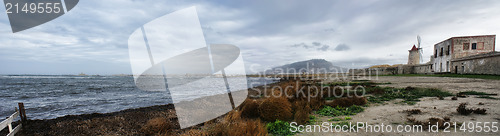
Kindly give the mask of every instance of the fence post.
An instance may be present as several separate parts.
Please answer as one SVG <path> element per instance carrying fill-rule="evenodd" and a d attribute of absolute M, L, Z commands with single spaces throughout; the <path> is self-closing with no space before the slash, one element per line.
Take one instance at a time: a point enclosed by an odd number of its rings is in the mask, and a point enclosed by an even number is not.
<path fill-rule="evenodd" d="M 25 123 L 27 119 L 25 111 L 24 104 L 22 103 L 18 103 L 20 115 L 22 123 Z"/>

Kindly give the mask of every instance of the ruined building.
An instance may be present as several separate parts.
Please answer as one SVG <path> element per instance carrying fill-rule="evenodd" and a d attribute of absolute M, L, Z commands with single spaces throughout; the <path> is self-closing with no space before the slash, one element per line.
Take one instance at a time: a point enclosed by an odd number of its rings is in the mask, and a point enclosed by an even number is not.
<path fill-rule="evenodd" d="M 356 69 L 349 72 L 351 73 L 360 75 L 373 75 L 377 74 L 381 75 L 388 74 L 426 74 L 443 73 L 466 74 L 479 74 L 500 75 L 500 52 L 495 52 L 495 35 L 481 35 L 479 36 L 469 36 L 453 37 L 445 40 L 434 45 L 433 54 L 430 58 L 429 62 L 423 64 L 419 64 L 420 59 L 419 52 L 422 49 L 413 46 L 409 52 L 408 64 L 395 67 L 381 68 Z"/>
<path fill-rule="evenodd" d="M 452 61 L 462 58 L 476 55 L 486 53 L 495 52 L 495 35 L 485 35 L 483 36 L 475 36 L 453 37 L 438 43 L 434 45 L 434 55 L 431 56 L 432 59 L 430 65 L 432 72 L 439 72 L 437 73 L 446 72 L 452 72 L 452 69 L 454 73 L 458 73 L 457 69 L 458 65 L 450 65 L 453 63 Z M 462 64 L 459 65 L 462 67 Z"/>

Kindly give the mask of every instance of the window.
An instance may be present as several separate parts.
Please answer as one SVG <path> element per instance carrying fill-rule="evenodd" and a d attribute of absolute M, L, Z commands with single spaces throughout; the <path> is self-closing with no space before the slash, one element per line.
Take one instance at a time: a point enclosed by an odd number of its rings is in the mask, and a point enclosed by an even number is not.
<path fill-rule="evenodd" d="M 437 58 L 437 50 L 436 48 L 434 55 L 435 58 Z"/>
<path fill-rule="evenodd" d="M 477 45 L 477 49 L 479 50 L 483 50 L 484 48 L 484 42 L 478 42 Z"/>
<path fill-rule="evenodd" d="M 446 71 L 448 71 L 449 67 L 449 61 L 447 61 L 446 64 Z"/>
<path fill-rule="evenodd" d="M 469 50 L 469 43 L 463 43 L 463 50 Z"/>
<path fill-rule="evenodd" d="M 476 43 L 472 43 L 472 50 L 476 50 L 477 48 L 477 44 Z"/>
<path fill-rule="evenodd" d="M 450 55 L 451 51 L 450 49 L 450 45 L 448 45 L 448 48 L 446 52 L 446 55 Z"/>
<path fill-rule="evenodd" d="M 441 62 L 440 65 L 439 72 L 442 72 L 442 69 L 443 67 Z"/>
<path fill-rule="evenodd" d="M 443 47 L 441 47 L 440 52 L 440 56 L 443 56 Z"/>

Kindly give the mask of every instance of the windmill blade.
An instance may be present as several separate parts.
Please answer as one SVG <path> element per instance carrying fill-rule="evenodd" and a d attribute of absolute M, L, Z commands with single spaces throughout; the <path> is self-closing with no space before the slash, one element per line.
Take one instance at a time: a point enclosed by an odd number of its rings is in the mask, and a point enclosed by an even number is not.
<path fill-rule="evenodd" d="M 417 48 L 419 52 L 420 62 L 423 63 L 423 56 L 422 58 L 423 54 L 423 49 L 421 47 L 421 38 L 418 34 L 417 36 L 417 40 L 418 44 L 417 42 L 418 47 L 419 48 Z"/>
<path fill-rule="evenodd" d="M 418 48 L 420 48 L 421 42 L 421 38 L 418 34 L 417 36 L 418 46 Z"/>
<path fill-rule="evenodd" d="M 419 48 L 419 52 L 420 62 L 423 63 L 423 49 L 421 48 Z"/>

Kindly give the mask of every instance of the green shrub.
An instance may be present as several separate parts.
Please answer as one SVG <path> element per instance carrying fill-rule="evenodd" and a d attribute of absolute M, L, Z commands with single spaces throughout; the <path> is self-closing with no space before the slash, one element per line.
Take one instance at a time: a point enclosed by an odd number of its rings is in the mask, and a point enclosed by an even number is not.
<path fill-rule="evenodd" d="M 349 130 L 351 127 L 350 122 L 343 121 L 343 122 L 336 123 L 332 123 L 333 128 L 337 127 L 335 126 L 339 126 L 344 130 Z M 355 130 L 357 128 L 355 127 L 359 127 L 355 124 L 353 126 Z M 347 127 L 342 127 L 344 126 L 349 126 Z"/>
<path fill-rule="evenodd" d="M 383 88 L 384 92 L 385 93 L 379 94 L 381 93 L 374 95 L 376 96 L 370 96 L 368 97 L 368 101 L 374 103 L 381 103 L 385 101 L 388 101 L 396 99 L 404 99 L 403 103 L 405 103 L 411 105 L 415 104 L 416 102 L 420 101 L 419 99 L 423 97 L 443 97 L 452 96 L 452 94 L 448 92 L 442 91 L 438 89 L 430 88 L 418 88 L 408 87 L 403 89 L 399 89 L 391 88 L 385 87 L 387 88 Z M 378 89 L 382 89 L 380 88 L 374 88 L 375 90 Z M 377 91 L 380 92 L 380 90 Z"/>
<path fill-rule="evenodd" d="M 498 94 L 493 94 L 481 92 L 474 91 L 470 90 L 472 91 L 466 91 L 457 93 L 460 95 L 496 95 Z"/>
<path fill-rule="evenodd" d="M 309 115 L 309 119 L 308 123 L 310 124 L 314 124 L 316 121 L 317 123 L 316 116 L 312 115 Z"/>
<path fill-rule="evenodd" d="M 328 121 L 341 121 L 343 119 L 339 118 L 335 117 L 336 118 L 328 119 Z"/>
<path fill-rule="evenodd" d="M 360 106 L 354 105 L 346 108 L 337 106 L 338 107 L 333 108 L 329 106 L 326 106 L 315 113 L 325 116 L 330 116 L 334 117 L 337 116 L 350 115 L 354 115 L 360 112 L 364 111 L 364 108 Z"/>
<path fill-rule="evenodd" d="M 296 134 L 290 130 L 291 127 L 289 123 L 284 121 L 276 120 L 275 122 L 271 122 L 266 125 L 266 127 L 269 133 L 273 135 L 282 136 L 290 136 Z"/>
<path fill-rule="evenodd" d="M 353 118 L 349 117 L 345 117 L 345 120 L 351 120 Z"/>

